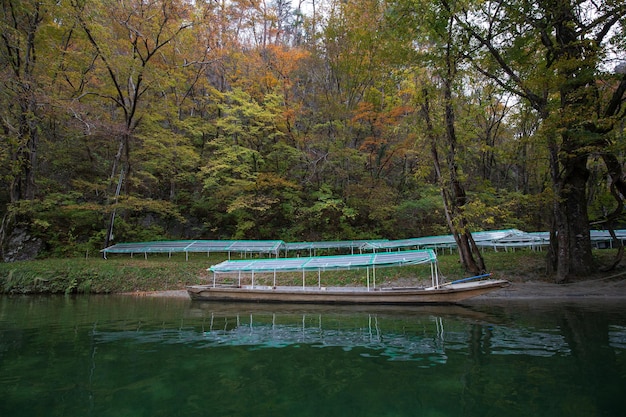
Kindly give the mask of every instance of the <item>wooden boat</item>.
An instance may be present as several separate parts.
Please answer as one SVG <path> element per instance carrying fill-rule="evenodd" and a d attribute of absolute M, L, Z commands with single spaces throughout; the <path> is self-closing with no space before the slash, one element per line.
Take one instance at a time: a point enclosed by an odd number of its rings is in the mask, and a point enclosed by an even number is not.
<path fill-rule="evenodd" d="M 489 274 L 459 280 L 448 283 L 440 283 L 438 272 L 436 254 L 433 249 L 348 255 L 266 259 L 230 260 L 212 266 L 208 269 L 213 272 L 213 285 L 198 285 L 186 287 L 192 300 L 278 303 L 347 304 L 404 304 L 453 303 L 504 287 L 509 283 L 503 280 L 487 279 Z M 421 264 L 430 265 L 432 286 L 428 287 L 381 287 L 376 285 L 376 267 L 403 266 Z M 322 287 L 321 272 L 364 268 L 367 272 L 366 285 L 362 287 Z M 280 272 L 302 272 L 302 286 L 277 286 L 276 274 Z M 272 285 L 259 285 L 257 280 L 255 285 L 255 273 L 264 274 L 267 283 L 267 275 L 273 275 Z M 317 272 L 318 281 L 316 286 L 306 285 L 306 271 Z M 237 276 L 227 284 L 218 282 L 217 276 L 233 275 Z M 250 285 L 244 285 L 241 274 L 249 275 Z"/>
<path fill-rule="evenodd" d="M 426 288 L 414 287 L 379 287 L 375 288 L 359 287 L 323 287 L 238 285 L 197 285 L 186 287 L 192 300 L 273 303 L 347 304 L 385 305 L 443 303 L 454 303 L 500 289 L 509 285 L 508 281 L 495 279 L 484 279 L 462 282 L 454 282 Z"/>

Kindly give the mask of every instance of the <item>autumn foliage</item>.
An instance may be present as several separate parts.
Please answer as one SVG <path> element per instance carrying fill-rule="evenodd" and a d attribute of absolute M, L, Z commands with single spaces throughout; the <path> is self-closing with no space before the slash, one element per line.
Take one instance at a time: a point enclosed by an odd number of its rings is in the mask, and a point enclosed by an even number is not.
<path fill-rule="evenodd" d="M 6 186 L 0 190 L 3 244 L 17 228 L 43 241 L 42 256 L 91 253 L 119 241 L 206 238 L 282 239 L 287 241 L 365 238 L 400 238 L 450 233 L 443 196 L 452 185 L 462 186 L 466 200 L 458 206 L 463 226 L 474 230 L 516 227 L 527 230 L 549 230 L 552 226 L 555 193 L 561 193 L 554 169 L 581 155 L 586 168 L 587 221 L 602 221 L 616 206 L 610 187 L 622 173 L 606 169 L 622 163 L 623 96 L 614 97 L 624 85 L 623 75 L 611 73 L 602 57 L 609 45 L 623 55 L 623 5 L 611 5 L 612 38 L 594 48 L 598 60 L 591 63 L 586 51 L 540 53 L 541 36 L 527 32 L 513 41 L 481 38 L 470 17 L 482 18 L 489 2 L 475 2 L 456 10 L 447 2 L 379 1 L 212 1 L 156 0 L 149 1 L 1 0 L 0 91 L 0 175 Z M 594 89 L 572 86 L 567 92 L 559 77 L 582 68 L 593 72 Z M 496 16 L 505 31 L 524 27 L 521 14 L 516 27 L 510 16 Z M 603 119 L 587 110 L 606 106 L 614 111 Z M 547 114 L 559 104 L 559 91 L 572 104 Z M 505 49 L 500 56 L 489 55 L 488 42 Z M 455 124 L 455 142 L 446 141 L 449 122 Z M 426 125 L 423 109 L 427 97 L 431 127 Z M 433 148 L 442 159 L 439 169 L 433 162 Z M 516 86 L 513 75 L 524 77 Z"/>

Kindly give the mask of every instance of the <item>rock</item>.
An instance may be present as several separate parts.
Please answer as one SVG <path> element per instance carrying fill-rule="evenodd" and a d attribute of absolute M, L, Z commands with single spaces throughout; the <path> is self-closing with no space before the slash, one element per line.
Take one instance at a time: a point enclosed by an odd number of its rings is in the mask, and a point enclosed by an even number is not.
<path fill-rule="evenodd" d="M 7 240 L 3 252 L 3 262 L 11 262 L 35 259 L 41 250 L 42 244 L 41 240 L 30 235 L 26 229 L 22 228 L 15 228 Z"/>

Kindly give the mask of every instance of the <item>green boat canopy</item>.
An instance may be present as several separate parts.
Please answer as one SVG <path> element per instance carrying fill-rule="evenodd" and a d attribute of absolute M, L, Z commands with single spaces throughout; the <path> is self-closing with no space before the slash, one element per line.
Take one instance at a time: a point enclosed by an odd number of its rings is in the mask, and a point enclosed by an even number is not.
<path fill-rule="evenodd" d="M 302 272 L 302 287 L 305 288 L 305 275 L 307 271 L 316 271 L 318 275 L 318 287 L 321 287 L 321 273 L 327 271 L 358 269 L 367 269 L 367 288 L 370 289 L 370 269 L 372 273 L 373 284 L 376 288 L 376 267 L 402 266 L 424 264 L 430 264 L 432 285 L 439 285 L 437 270 L 437 258 L 435 252 L 431 249 L 420 250 L 387 252 L 351 255 L 322 256 L 291 258 L 258 259 L 227 261 L 211 266 L 208 270 L 213 272 L 213 286 L 217 285 L 217 274 L 228 274 L 237 273 L 239 281 L 238 285 L 241 286 L 242 274 L 251 274 L 251 287 L 255 288 L 254 273 L 270 273 L 274 276 L 273 286 L 276 287 L 276 274 L 283 272 Z"/>
<path fill-rule="evenodd" d="M 430 263 L 434 264 L 438 260 L 433 250 L 428 250 L 403 251 L 348 255 L 289 258 L 234 260 L 225 261 L 212 266 L 208 270 L 217 273 L 250 272 L 282 272 L 305 271 L 321 271 L 355 269 L 374 267 L 405 266 Z"/>

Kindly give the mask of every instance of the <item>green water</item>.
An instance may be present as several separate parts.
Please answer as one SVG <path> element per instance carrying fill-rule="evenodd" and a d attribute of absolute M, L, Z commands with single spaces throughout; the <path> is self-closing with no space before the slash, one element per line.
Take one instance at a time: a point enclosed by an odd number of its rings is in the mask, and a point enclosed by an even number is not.
<path fill-rule="evenodd" d="M 565 304 L 533 303 L 417 308 L 380 308 L 295 307 L 207 304 L 171 298 L 86 297 L 0 297 L 0 417 L 28 416 L 350 416 L 625 416 L 626 410 L 626 306 L 618 302 Z"/>

